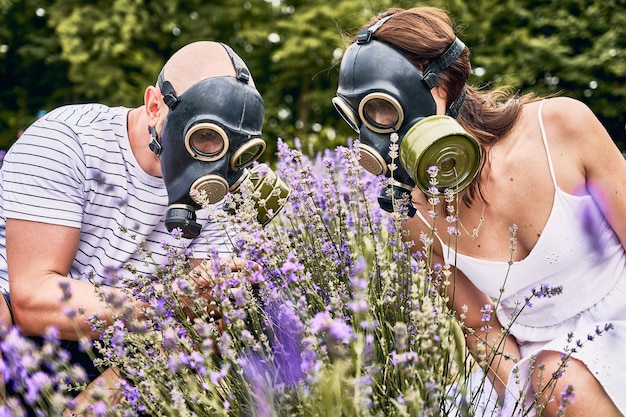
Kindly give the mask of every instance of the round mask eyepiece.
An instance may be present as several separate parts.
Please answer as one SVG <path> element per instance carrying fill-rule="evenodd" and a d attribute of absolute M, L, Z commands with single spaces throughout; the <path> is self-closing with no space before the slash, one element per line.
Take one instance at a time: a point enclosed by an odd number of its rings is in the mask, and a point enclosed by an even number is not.
<path fill-rule="evenodd" d="M 230 162 L 230 168 L 234 171 L 238 171 L 247 167 L 255 161 L 262 155 L 266 148 L 266 144 L 264 140 L 260 138 L 252 138 L 233 153 Z"/>
<path fill-rule="evenodd" d="M 195 159 L 209 162 L 218 160 L 224 156 L 228 150 L 229 146 L 229 141 L 228 136 L 224 130 L 219 125 L 212 123 L 198 123 L 187 130 L 185 137 L 185 145 L 188 151 Z"/>
<path fill-rule="evenodd" d="M 352 107 L 341 97 L 337 96 L 332 99 L 332 103 L 334 107 L 339 114 L 344 120 L 356 133 L 360 133 L 360 122 L 356 113 Z"/>
<path fill-rule="evenodd" d="M 390 133 L 398 130 L 401 126 L 404 120 L 404 113 L 400 104 L 395 98 L 388 94 L 380 92 L 375 92 L 367 95 L 362 99 L 359 105 L 359 115 L 364 124 L 371 130 L 378 133 Z"/>

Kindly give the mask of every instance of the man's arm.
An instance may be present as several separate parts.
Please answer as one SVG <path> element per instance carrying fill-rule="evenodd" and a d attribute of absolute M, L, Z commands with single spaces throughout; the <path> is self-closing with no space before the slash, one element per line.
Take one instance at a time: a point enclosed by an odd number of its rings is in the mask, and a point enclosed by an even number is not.
<path fill-rule="evenodd" d="M 85 319 L 95 314 L 109 323 L 116 312 L 107 303 L 102 301 L 93 284 L 67 276 L 76 255 L 81 231 L 76 228 L 31 221 L 12 219 L 7 219 L 6 226 L 7 258 L 12 309 L 15 323 L 26 335 L 41 336 L 49 326 L 55 326 L 59 331 L 59 338 L 66 340 L 76 340 L 83 334 L 93 339 L 99 337 Z M 214 284 L 211 262 L 193 259 L 194 271 L 188 276 L 190 285 L 199 288 L 197 294 L 208 298 L 211 293 L 203 290 L 210 287 Z M 246 263 L 242 260 L 236 258 L 226 260 L 228 270 L 234 272 L 241 271 Z M 145 306 L 134 299 L 127 302 L 136 304 L 134 309 L 136 318 L 142 319 Z M 112 293 L 119 298 L 127 296 L 121 289 L 102 286 L 100 290 Z M 65 312 L 69 311 L 81 311 L 85 314 L 74 319 L 68 318 Z M 70 300 L 63 301 L 64 294 L 61 285 L 67 285 L 71 294 Z"/>
<path fill-rule="evenodd" d="M 95 288 L 91 283 L 70 278 L 67 275 L 77 252 L 80 230 L 76 228 L 16 219 L 7 219 L 6 226 L 7 258 L 12 310 L 15 323 L 26 335 L 41 336 L 49 326 L 55 326 L 59 331 L 59 338 L 69 340 L 77 340 L 81 334 L 94 338 L 97 337 L 85 319 L 91 315 L 98 314 L 103 319 L 110 319 L 113 313 L 96 293 Z M 77 312 L 80 308 L 86 314 L 75 319 L 68 318 L 65 312 L 67 308 Z M 69 286 L 71 296 L 69 300 L 63 301 L 62 282 Z M 107 287 L 107 291 L 117 292 L 122 297 L 121 290 Z M 78 324 L 80 333 L 75 330 Z"/>

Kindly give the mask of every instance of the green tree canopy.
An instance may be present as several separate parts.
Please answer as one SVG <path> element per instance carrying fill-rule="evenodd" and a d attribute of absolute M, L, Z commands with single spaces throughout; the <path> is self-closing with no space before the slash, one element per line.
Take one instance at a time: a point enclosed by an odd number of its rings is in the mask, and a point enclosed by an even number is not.
<path fill-rule="evenodd" d="M 337 115 L 330 103 L 337 87 L 338 65 L 347 40 L 374 14 L 390 7 L 412 7 L 419 4 L 441 6 L 448 10 L 456 24 L 459 35 L 470 48 L 475 73 L 470 82 L 488 87 L 506 84 L 518 89 L 542 94 L 558 92 L 581 99 L 595 111 L 620 146 L 626 144 L 624 106 L 626 98 L 626 16 L 623 12 L 626 0 L 450 0 L 435 0 L 427 2 L 378 0 L 211 0 L 0 0 L 0 147 L 8 147 L 15 138 L 17 129 L 32 121 L 37 111 L 72 102 L 98 101 L 109 105 L 140 106 L 145 87 L 154 83 L 160 67 L 171 54 L 183 44 L 200 39 L 220 40 L 232 46 L 248 64 L 266 104 L 265 137 L 271 144 L 278 136 L 288 141 L 299 138 L 305 150 L 312 152 L 345 143 L 353 134 Z M 265 158 L 272 158 L 273 149 L 270 145 Z"/>

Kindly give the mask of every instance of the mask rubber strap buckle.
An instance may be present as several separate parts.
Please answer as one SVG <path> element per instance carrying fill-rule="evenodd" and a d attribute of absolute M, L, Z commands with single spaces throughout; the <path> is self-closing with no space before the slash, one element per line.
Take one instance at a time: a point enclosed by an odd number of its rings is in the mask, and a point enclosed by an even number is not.
<path fill-rule="evenodd" d="M 379 20 L 370 27 L 365 29 L 360 30 L 357 35 L 356 44 L 364 44 L 370 42 L 373 34 L 386 22 L 393 17 L 393 14 L 390 14 Z"/>
<path fill-rule="evenodd" d="M 160 155 L 162 151 L 162 147 L 159 141 L 157 132 L 156 131 L 154 127 L 150 126 L 148 126 L 148 130 L 150 135 L 150 139 L 149 148 L 156 156 L 160 156 Z"/>
<path fill-rule="evenodd" d="M 466 89 L 464 85 L 459 95 L 450 105 L 446 113 L 449 117 L 455 118 L 458 116 L 460 109 L 464 101 L 466 94 Z"/>
<path fill-rule="evenodd" d="M 178 104 L 179 100 L 172 85 L 169 81 L 164 81 L 163 68 L 159 74 L 157 81 L 157 84 L 160 90 L 163 95 L 163 100 L 170 110 L 175 108 L 174 107 Z"/>

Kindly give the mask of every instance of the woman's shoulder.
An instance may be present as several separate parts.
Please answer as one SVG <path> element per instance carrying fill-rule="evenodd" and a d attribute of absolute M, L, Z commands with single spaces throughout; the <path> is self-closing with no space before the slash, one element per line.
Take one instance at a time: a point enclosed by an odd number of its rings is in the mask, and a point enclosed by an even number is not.
<path fill-rule="evenodd" d="M 586 104 L 579 100 L 567 97 L 552 97 L 545 100 L 541 114 L 547 137 L 555 162 L 564 157 L 569 163 L 579 165 L 584 172 L 588 172 L 593 168 L 603 169 L 602 164 L 608 160 L 609 155 L 616 160 L 624 159 L 606 129 L 594 113 Z"/>
<path fill-rule="evenodd" d="M 543 100 L 542 117 L 545 123 L 572 132 L 579 132 L 580 127 L 592 121 L 595 123 L 597 118 L 590 108 L 583 102 L 574 98 L 562 96 L 563 97 L 551 97 Z"/>
<path fill-rule="evenodd" d="M 535 120 L 534 125 L 538 119 L 542 122 L 550 142 L 554 144 L 559 143 L 569 146 L 577 146 L 584 147 L 593 146 L 594 142 L 608 136 L 600 121 L 591 109 L 583 102 L 572 97 L 558 96 L 528 103 L 525 107 L 526 118 L 530 121 Z"/>

